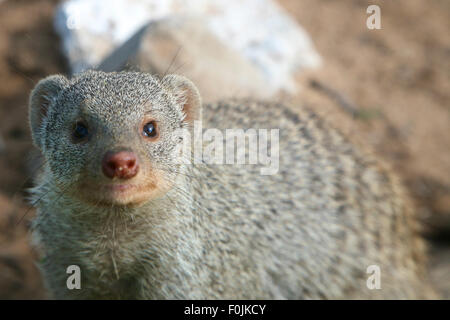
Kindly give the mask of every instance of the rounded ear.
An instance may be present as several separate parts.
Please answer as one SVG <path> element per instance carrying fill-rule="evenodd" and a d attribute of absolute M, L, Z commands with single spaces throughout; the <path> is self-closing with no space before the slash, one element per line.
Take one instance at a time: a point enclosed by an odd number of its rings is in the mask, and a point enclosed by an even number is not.
<path fill-rule="evenodd" d="M 198 90 L 194 84 L 190 80 L 183 76 L 177 75 L 167 75 L 162 79 L 163 86 L 167 88 L 176 98 L 181 105 L 182 109 L 186 116 L 185 121 L 191 126 L 193 125 L 194 121 L 202 119 L 202 104 L 200 95 Z"/>
<path fill-rule="evenodd" d="M 41 127 L 43 121 L 47 115 L 50 104 L 64 88 L 68 87 L 68 79 L 61 75 L 53 75 L 39 81 L 31 93 L 29 101 L 29 120 L 33 142 L 41 150 Z"/>

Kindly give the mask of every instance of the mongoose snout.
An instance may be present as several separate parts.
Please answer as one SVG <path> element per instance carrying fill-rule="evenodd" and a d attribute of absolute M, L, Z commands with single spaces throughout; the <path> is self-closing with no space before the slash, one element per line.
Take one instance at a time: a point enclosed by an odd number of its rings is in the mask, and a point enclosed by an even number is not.
<path fill-rule="evenodd" d="M 114 152 L 108 151 L 105 155 L 102 161 L 102 170 L 105 176 L 109 178 L 129 179 L 135 176 L 138 172 L 139 168 L 138 161 L 136 155 L 132 152 L 128 151 L 124 151 Z"/>

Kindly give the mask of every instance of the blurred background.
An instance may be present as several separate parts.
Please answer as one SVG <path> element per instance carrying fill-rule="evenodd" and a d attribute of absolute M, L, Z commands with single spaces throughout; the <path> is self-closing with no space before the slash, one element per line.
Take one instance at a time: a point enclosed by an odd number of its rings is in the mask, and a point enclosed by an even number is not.
<path fill-rule="evenodd" d="M 377 154 L 391 165 L 402 179 L 411 194 L 429 246 L 429 279 L 445 299 L 450 296 L 450 0 L 398 0 L 394 1 L 340 0 L 273 0 L 290 19 L 302 28 L 312 42 L 296 63 L 300 65 L 289 81 L 282 80 L 270 82 L 253 69 L 247 69 L 266 86 L 272 86 L 280 92 L 272 97 L 280 99 L 288 95 L 291 100 L 306 104 L 319 111 L 336 127 L 374 149 Z M 0 299 L 37 299 L 46 298 L 41 278 L 34 262 L 38 258 L 29 244 L 29 224 L 35 213 L 27 201 L 27 188 L 31 187 L 32 164 L 29 157 L 32 147 L 28 125 L 27 104 L 30 91 L 40 78 L 57 73 L 69 74 L 78 70 L 80 59 L 71 55 L 63 32 L 55 22 L 56 9 L 61 2 L 56 0 L 0 0 Z M 381 9 L 381 30 L 369 30 L 365 22 L 369 16 L 366 10 L 370 4 L 377 4 Z M 105 40 L 103 59 L 127 39 L 127 35 L 117 43 L 108 43 L 108 34 Z M 262 70 L 273 79 L 282 65 L 267 63 L 267 68 Z M 163 64 L 170 67 L 176 54 L 170 52 Z M 189 74 L 189 67 L 180 63 L 175 71 Z M 255 57 L 253 61 L 262 61 L 264 55 L 253 54 L 247 50 L 246 54 Z M 289 54 L 289 48 L 283 48 L 287 58 L 294 64 L 295 56 Z M 258 29 L 258 16 L 254 16 L 252 32 Z M 88 23 L 95 26 L 97 19 L 91 18 Z M 258 94 L 258 88 L 251 88 L 252 95 Z M 261 27 L 268 21 L 260 21 Z"/>

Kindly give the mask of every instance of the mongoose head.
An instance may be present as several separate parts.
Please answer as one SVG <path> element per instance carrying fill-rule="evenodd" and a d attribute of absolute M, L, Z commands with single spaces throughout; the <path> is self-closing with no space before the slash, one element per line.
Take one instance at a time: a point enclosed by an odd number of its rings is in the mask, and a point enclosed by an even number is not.
<path fill-rule="evenodd" d="M 172 188 L 180 172 L 179 158 L 183 156 L 182 147 L 186 132 L 192 130 L 193 122 L 201 118 L 201 100 L 197 89 L 188 79 L 177 75 L 169 75 L 161 79 L 145 73 L 130 72 L 107 73 L 95 71 L 88 71 L 69 80 L 61 75 L 50 76 L 40 81 L 31 93 L 29 111 L 29 116 L 33 142 L 41 151 L 45 161 L 47 180 L 72 197 L 98 205 L 136 206 L 159 197 Z"/>

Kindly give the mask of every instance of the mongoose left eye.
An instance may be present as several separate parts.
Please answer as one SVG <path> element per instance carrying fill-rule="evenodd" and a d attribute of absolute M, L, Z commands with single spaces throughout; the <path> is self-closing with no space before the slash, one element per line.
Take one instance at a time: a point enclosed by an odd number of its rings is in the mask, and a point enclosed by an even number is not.
<path fill-rule="evenodd" d="M 152 138 L 156 138 L 158 134 L 156 123 L 155 121 L 150 121 L 143 126 L 142 132 L 145 137 Z"/>
<path fill-rule="evenodd" d="M 78 121 L 75 125 L 72 134 L 75 141 L 79 141 L 87 137 L 89 132 L 87 126 L 82 122 Z"/>

